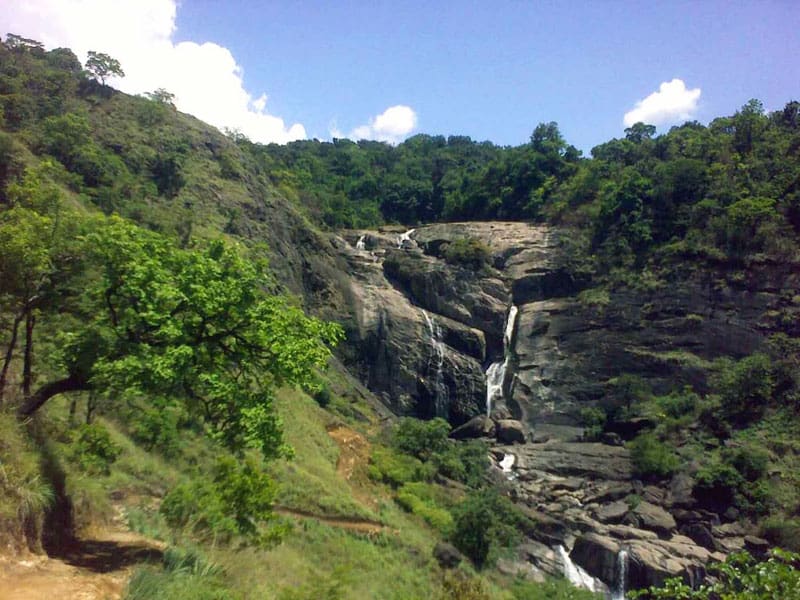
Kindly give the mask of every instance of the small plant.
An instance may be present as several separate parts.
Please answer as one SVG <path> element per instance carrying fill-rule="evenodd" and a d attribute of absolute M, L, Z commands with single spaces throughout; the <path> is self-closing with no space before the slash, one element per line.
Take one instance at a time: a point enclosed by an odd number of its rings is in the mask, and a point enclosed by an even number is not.
<path fill-rule="evenodd" d="M 467 267 L 473 270 L 479 270 L 489 263 L 490 255 L 490 251 L 488 247 L 479 240 L 472 238 L 459 238 L 446 245 L 443 250 L 444 259 L 448 263 Z"/>
<path fill-rule="evenodd" d="M 99 474 L 108 474 L 110 470 L 110 465 L 114 463 L 121 452 L 121 448 L 112 441 L 109 433 L 106 428 L 99 424 L 86 424 L 79 427 L 73 436 L 72 451 L 81 469 L 90 473 Z"/>
<path fill-rule="evenodd" d="M 643 477 L 664 478 L 673 474 L 678 469 L 679 461 L 672 448 L 660 441 L 654 433 L 644 433 L 636 437 L 629 445 L 632 460 L 636 474 Z"/>

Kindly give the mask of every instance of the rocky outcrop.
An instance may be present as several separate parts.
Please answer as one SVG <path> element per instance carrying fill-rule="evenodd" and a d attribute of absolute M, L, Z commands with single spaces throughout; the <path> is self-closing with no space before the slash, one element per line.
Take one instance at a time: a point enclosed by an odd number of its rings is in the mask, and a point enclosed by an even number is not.
<path fill-rule="evenodd" d="M 348 338 L 341 356 L 397 415 L 443 416 L 461 427 L 452 432 L 455 439 L 498 437 L 494 455 L 514 454 L 513 474 L 494 469 L 491 476 L 531 518 L 525 542 L 504 567 L 510 574 L 530 563 L 533 573 L 564 573 L 565 566 L 559 546 L 572 548 L 572 560 L 612 587 L 620 555 L 629 557 L 628 587 L 651 585 L 675 574 L 693 582 L 702 577 L 706 563 L 744 546 L 762 548 L 752 532 L 729 527 L 733 515 L 719 515 L 697 506 L 691 471 L 654 486 L 635 481 L 625 441 L 656 425 L 648 419 L 613 420 L 599 438 L 605 443 L 584 441 L 580 417 L 582 409 L 611 402 L 614 378 L 626 372 L 640 376 L 659 394 L 688 383 L 702 392 L 709 362 L 720 356 L 740 357 L 756 350 L 766 335 L 800 319 L 800 309 L 794 299 L 800 286 L 800 270 L 790 265 L 765 265 L 741 279 L 720 272 L 689 271 L 672 281 L 592 291 L 590 277 L 576 265 L 569 232 L 529 223 L 441 223 L 418 228 L 400 241 L 401 228 L 349 232 L 333 241 L 339 263 L 347 264 L 345 283 L 331 291 L 321 286 L 317 294 L 349 301 Z M 478 241 L 487 249 L 487 263 L 477 270 L 445 261 L 447 245 L 467 237 Z M 491 418 L 486 417 L 486 370 L 492 364 L 505 367 L 494 383 Z M 518 307 L 516 322 L 506 331 L 510 306 Z"/>
<path fill-rule="evenodd" d="M 523 424 L 517 420 L 507 419 L 502 419 L 497 421 L 497 426 L 496 433 L 498 442 L 506 444 L 519 443 L 524 443 L 526 440 L 526 433 Z"/>
<path fill-rule="evenodd" d="M 467 439 L 490 438 L 494 438 L 496 434 L 496 424 L 492 419 L 485 415 L 477 415 L 462 425 L 453 429 L 450 434 L 450 438 L 462 440 Z"/>

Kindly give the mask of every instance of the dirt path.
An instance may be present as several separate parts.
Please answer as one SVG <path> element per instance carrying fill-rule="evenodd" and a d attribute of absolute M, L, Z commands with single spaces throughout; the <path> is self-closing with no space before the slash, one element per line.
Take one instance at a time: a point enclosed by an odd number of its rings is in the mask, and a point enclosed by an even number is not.
<path fill-rule="evenodd" d="M 100 531 L 89 539 L 79 540 L 59 556 L 47 556 L 31 555 L 25 559 L 0 557 L 0 600 L 120 600 L 134 566 L 143 562 L 160 560 L 164 548 L 161 544 L 126 531 Z"/>
<path fill-rule="evenodd" d="M 375 534 L 380 532 L 386 530 L 385 526 L 377 521 L 367 519 L 355 518 L 335 517 L 320 515 L 307 511 L 282 507 L 274 507 L 274 511 L 278 514 L 295 518 L 304 519 L 313 519 L 339 528 L 371 534 Z"/>
<path fill-rule="evenodd" d="M 349 482 L 358 469 L 364 468 L 368 464 L 370 452 L 370 443 L 363 435 L 354 430 L 342 425 L 339 425 L 328 428 L 328 434 L 339 446 L 340 452 L 337 464 L 337 473 Z"/>

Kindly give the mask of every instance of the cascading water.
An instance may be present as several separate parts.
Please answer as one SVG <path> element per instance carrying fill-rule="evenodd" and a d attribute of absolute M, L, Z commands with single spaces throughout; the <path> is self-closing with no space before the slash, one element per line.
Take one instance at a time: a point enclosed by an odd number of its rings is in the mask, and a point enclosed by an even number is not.
<path fill-rule="evenodd" d="M 616 566 L 616 580 L 614 583 L 614 588 L 611 595 L 611 600 L 625 600 L 626 585 L 628 566 L 628 553 L 625 549 L 621 549 L 617 555 Z"/>
<path fill-rule="evenodd" d="M 512 305 L 509 311 L 504 329 L 503 339 L 504 347 L 504 360 L 495 362 L 489 365 L 486 371 L 486 415 L 490 418 L 494 400 L 498 397 L 502 399 L 503 395 L 503 386 L 508 366 L 510 362 L 512 350 L 513 335 L 518 309 L 517 307 Z"/>
<path fill-rule="evenodd" d="M 564 572 L 564 576 L 575 586 L 587 589 L 593 592 L 599 592 L 604 589 L 603 584 L 573 562 L 564 546 L 558 545 L 556 549 L 562 561 Z"/>
<path fill-rule="evenodd" d="M 441 328 L 424 309 L 422 312 L 425 319 L 428 330 L 432 352 L 432 358 L 435 362 L 434 396 L 434 406 L 436 416 L 445 416 L 449 395 L 448 389 L 444 381 L 443 370 L 445 351 L 445 345 L 442 339 L 442 333 Z"/>
<path fill-rule="evenodd" d="M 361 251 L 366 250 L 365 241 L 365 235 L 361 235 L 357 241 L 355 247 L 356 249 Z"/>
<path fill-rule="evenodd" d="M 415 231 L 413 228 L 409 230 L 398 236 L 397 245 L 398 249 L 403 249 L 405 242 L 410 242 L 412 241 L 410 237 Z"/>
<path fill-rule="evenodd" d="M 516 459 L 515 455 L 511 454 L 504 454 L 502 460 L 498 463 L 503 473 L 511 474 L 513 467 L 515 463 Z"/>

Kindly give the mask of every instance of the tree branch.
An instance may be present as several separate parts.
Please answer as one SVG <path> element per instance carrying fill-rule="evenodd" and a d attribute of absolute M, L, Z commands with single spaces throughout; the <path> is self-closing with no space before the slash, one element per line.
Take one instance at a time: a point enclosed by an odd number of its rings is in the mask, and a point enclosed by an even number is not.
<path fill-rule="evenodd" d="M 71 375 L 69 377 L 46 384 L 40 388 L 31 396 L 25 399 L 17 413 L 24 418 L 30 416 L 52 397 L 62 393 L 77 391 L 83 391 L 91 389 L 88 381 L 82 377 Z"/>

